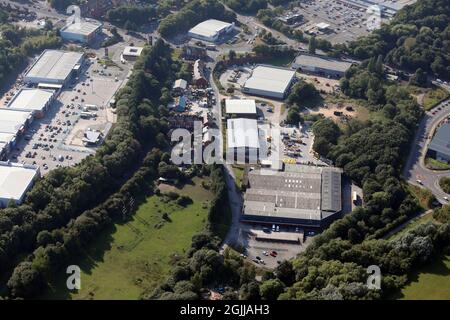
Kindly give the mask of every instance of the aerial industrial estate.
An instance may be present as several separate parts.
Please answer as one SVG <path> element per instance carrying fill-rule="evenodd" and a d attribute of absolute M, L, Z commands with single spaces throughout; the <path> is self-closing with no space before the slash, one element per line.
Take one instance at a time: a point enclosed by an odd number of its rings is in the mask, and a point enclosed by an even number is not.
<path fill-rule="evenodd" d="M 25 4 L 8 1 L 0 5 L 5 21 L 1 32 L 12 66 L 0 59 L 0 76 L 3 84 L 0 111 L 0 297 L 16 299 L 266 300 L 449 299 L 448 290 L 433 292 L 437 282 L 449 289 L 448 272 L 424 276 L 424 265 L 449 269 L 450 177 L 450 98 L 448 43 L 449 4 L 442 0 L 395 1 L 357 0 L 248 1 L 210 0 L 144 2 L 119 0 L 71 1 L 68 8 L 61 2 L 35 0 Z M 385 280 L 368 283 L 368 270 L 375 265 Z M 69 279 L 72 267 L 77 277 Z"/>

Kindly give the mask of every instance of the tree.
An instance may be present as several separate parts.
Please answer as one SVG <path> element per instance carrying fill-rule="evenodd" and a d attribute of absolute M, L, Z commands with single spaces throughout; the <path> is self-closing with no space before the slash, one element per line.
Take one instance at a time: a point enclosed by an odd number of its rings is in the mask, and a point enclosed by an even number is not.
<path fill-rule="evenodd" d="M 229 50 L 228 56 L 230 61 L 233 61 L 236 57 L 237 55 L 235 51 L 233 50 Z"/>
<path fill-rule="evenodd" d="M 314 54 L 316 53 L 317 45 L 317 40 L 315 36 L 311 36 L 309 39 L 308 49 L 309 53 Z"/>
<path fill-rule="evenodd" d="M 412 77 L 411 76 L 410 83 L 413 84 L 414 84 L 421 87 L 426 87 L 428 82 L 427 77 L 428 77 L 426 72 L 421 68 L 418 68 Z"/>
<path fill-rule="evenodd" d="M 15 268 L 13 273 L 7 284 L 13 296 L 18 297 L 26 298 L 33 297 L 36 293 L 41 291 L 45 286 L 45 279 L 42 273 L 38 271 L 32 266 L 31 262 L 22 262 Z"/>
<path fill-rule="evenodd" d="M 264 300 L 276 300 L 281 293 L 283 293 L 285 287 L 283 283 L 278 279 L 271 279 L 266 281 L 260 286 L 260 290 L 261 298 Z"/>

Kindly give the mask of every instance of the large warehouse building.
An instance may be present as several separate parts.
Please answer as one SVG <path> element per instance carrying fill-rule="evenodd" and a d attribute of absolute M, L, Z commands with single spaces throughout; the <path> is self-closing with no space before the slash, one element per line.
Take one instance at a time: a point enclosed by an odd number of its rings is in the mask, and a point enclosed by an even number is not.
<path fill-rule="evenodd" d="M 55 94 L 55 90 L 49 90 L 33 88 L 22 88 L 11 100 L 6 107 L 11 110 L 28 111 L 32 112 L 35 118 L 42 118 L 49 107 L 53 101 Z"/>
<path fill-rule="evenodd" d="M 102 29 L 102 25 L 100 22 L 93 20 L 86 20 L 82 19 L 81 21 L 77 22 L 70 23 L 61 29 L 60 34 L 63 40 L 67 41 L 83 43 L 90 43 L 95 37 L 101 33 Z"/>
<path fill-rule="evenodd" d="M 236 118 L 238 119 L 227 119 L 227 160 L 232 154 L 234 160 L 235 156 L 237 160 L 244 161 L 250 156 L 255 158 L 255 162 L 258 155 L 258 151 L 260 148 L 259 133 L 256 119 Z"/>
<path fill-rule="evenodd" d="M 242 88 L 242 92 L 248 94 L 269 97 L 279 99 L 285 98 L 295 78 L 295 71 L 290 69 L 276 67 L 263 65 L 258 65 L 253 70 L 250 77 L 247 80 Z"/>
<path fill-rule="evenodd" d="M 188 35 L 193 38 L 210 42 L 216 42 L 223 36 L 231 32 L 234 28 L 234 23 L 229 23 L 214 19 L 210 19 L 202 22 L 196 25 L 196 26 L 189 30 Z"/>
<path fill-rule="evenodd" d="M 248 187 L 245 194 L 243 210 L 241 220 L 247 222 L 290 225 L 319 228 L 326 226 L 338 216 L 342 209 L 341 182 L 342 171 L 337 168 L 300 165 L 286 165 L 285 171 L 281 172 L 260 169 L 251 171 L 248 175 Z"/>
<path fill-rule="evenodd" d="M 295 60 L 292 65 L 292 68 L 300 71 L 309 72 L 321 75 L 329 76 L 335 78 L 339 78 L 343 77 L 345 73 L 352 65 L 352 63 L 335 59 L 330 57 L 314 55 L 304 54 L 300 54 Z"/>
<path fill-rule="evenodd" d="M 24 132 L 27 128 L 28 124 L 32 122 L 33 117 L 31 112 L 25 111 L 12 110 L 5 108 L 0 108 L 0 133 L 6 133 L 13 134 L 18 136 Z"/>
<path fill-rule="evenodd" d="M 35 166 L 6 162 L 0 162 L 0 207 L 6 207 L 9 201 L 13 201 L 17 204 L 23 203 L 26 193 L 30 190 L 35 180 L 40 176 L 39 167 Z"/>
<path fill-rule="evenodd" d="M 437 130 L 428 148 L 428 155 L 440 161 L 444 161 L 445 162 L 450 163 L 450 124 L 445 124 L 441 125 Z"/>
<path fill-rule="evenodd" d="M 55 50 L 45 50 L 25 74 L 24 79 L 25 83 L 39 84 L 43 83 L 65 85 L 73 78 L 77 76 L 79 71 L 82 66 L 84 57 L 83 53 Z"/>

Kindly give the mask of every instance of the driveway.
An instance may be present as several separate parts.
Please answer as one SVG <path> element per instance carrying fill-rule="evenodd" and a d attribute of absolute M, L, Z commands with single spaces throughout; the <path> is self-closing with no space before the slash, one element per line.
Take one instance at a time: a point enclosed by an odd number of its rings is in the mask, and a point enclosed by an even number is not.
<path fill-rule="evenodd" d="M 442 121 L 450 115 L 450 99 L 447 99 L 436 107 L 426 113 L 422 119 L 417 130 L 410 152 L 407 162 L 404 168 L 403 175 L 408 182 L 417 186 L 425 187 L 432 192 L 440 203 L 449 203 L 443 198 L 448 196 L 439 186 L 439 178 L 446 176 L 450 176 L 450 170 L 431 170 L 425 167 L 425 161 L 426 152 L 434 131 L 441 121 Z M 421 184 L 416 181 L 421 179 Z M 441 106 L 442 110 L 436 110 Z M 431 112 L 437 111 L 434 115 Z"/>

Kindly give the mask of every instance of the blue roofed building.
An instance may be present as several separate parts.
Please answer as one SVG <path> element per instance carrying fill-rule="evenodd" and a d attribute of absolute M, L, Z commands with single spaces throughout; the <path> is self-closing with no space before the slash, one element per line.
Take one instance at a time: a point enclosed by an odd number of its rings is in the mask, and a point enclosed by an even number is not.
<path fill-rule="evenodd" d="M 448 163 L 450 162 L 450 123 L 445 123 L 437 129 L 435 134 L 428 148 L 428 155 L 440 161 L 444 161 Z"/>
<path fill-rule="evenodd" d="M 180 112 L 184 112 L 186 108 L 187 101 L 185 96 L 181 96 L 176 99 L 175 107 L 175 111 Z"/>

